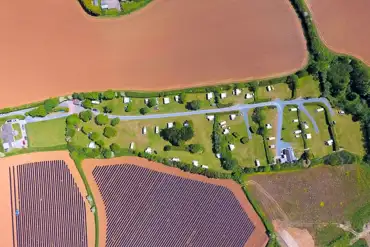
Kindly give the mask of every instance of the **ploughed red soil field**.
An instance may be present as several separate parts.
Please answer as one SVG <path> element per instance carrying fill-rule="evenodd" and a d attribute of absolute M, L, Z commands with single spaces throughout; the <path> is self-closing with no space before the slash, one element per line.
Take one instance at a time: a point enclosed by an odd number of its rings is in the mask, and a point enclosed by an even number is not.
<path fill-rule="evenodd" d="M 177 169 L 136 157 L 126 157 L 106 160 L 84 160 L 83 166 L 95 197 L 99 216 L 100 230 L 100 246 L 112 247 L 117 246 L 236 246 L 260 247 L 265 246 L 268 240 L 263 224 L 245 196 L 239 185 L 231 180 L 225 180 L 209 179 L 203 176 L 187 173 Z"/>
<path fill-rule="evenodd" d="M 362 60 L 370 66 L 370 32 L 367 27 L 370 25 L 370 17 L 369 13 L 370 7 L 370 0 L 306 0 L 310 8 L 313 15 L 313 19 L 325 44 L 334 51 L 339 53 L 350 54 Z"/>
<path fill-rule="evenodd" d="M 275 76 L 295 71 L 304 65 L 307 60 L 306 44 L 298 18 L 287 0 L 155 0 L 145 8 L 131 15 L 118 19 L 94 18 L 86 15 L 76 0 L 41 0 L 37 1 L 5 1 L 1 7 L 6 10 L 2 14 L 0 25 L 3 34 L 0 40 L 0 81 L 2 85 L 0 107 L 13 106 L 71 93 L 75 91 L 102 91 L 108 89 L 145 90 L 159 90 L 207 85 L 232 81 Z"/>
<path fill-rule="evenodd" d="M 2 221 L 0 227 L 2 239 L 1 246 L 17 247 L 24 246 L 70 246 L 93 247 L 95 242 L 93 214 L 89 210 L 89 205 L 86 199 L 86 190 L 73 162 L 69 157 L 68 152 L 49 152 L 47 153 L 37 153 L 21 155 L 1 159 L 0 174 L 1 187 L 0 194 L 2 199 L 0 203 L 0 212 Z"/>

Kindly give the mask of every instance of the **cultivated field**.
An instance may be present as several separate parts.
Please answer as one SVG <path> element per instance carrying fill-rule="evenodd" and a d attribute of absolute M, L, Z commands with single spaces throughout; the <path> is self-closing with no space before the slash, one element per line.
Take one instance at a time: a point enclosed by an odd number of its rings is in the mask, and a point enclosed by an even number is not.
<path fill-rule="evenodd" d="M 105 208 L 106 210 L 98 210 L 100 226 L 100 246 L 137 246 L 141 245 L 168 246 L 200 245 L 205 246 L 263 246 L 267 241 L 263 224 L 249 203 L 239 185 L 230 180 L 221 180 L 211 179 L 198 175 L 186 173 L 176 169 L 135 157 L 129 157 L 104 160 L 85 160 L 83 166 L 95 196 L 98 208 Z"/>
<path fill-rule="evenodd" d="M 0 107 L 11 106 L 32 102 L 58 95 L 68 94 L 74 91 L 106 90 L 108 88 L 138 90 L 157 90 L 189 87 L 264 77 L 270 77 L 295 71 L 306 63 L 307 57 L 305 42 L 299 21 L 288 0 L 270 0 L 264 1 L 246 0 L 235 0 L 231 3 L 225 0 L 180 0 L 174 1 L 156 0 L 144 9 L 129 16 L 118 19 L 98 19 L 86 15 L 76 1 L 54 1 L 42 0 L 37 2 L 25 1 L 20 4 L 8 0 L 2 7 L 8 10 L 3 13 L 0 27 L 7 36 L 0 41 L 0 54 L 8 59 L 0 60 L 0 67 L 4 68 L 0 76 L 0 81 L 6 83 L 6 90 L 2 90 Z"/>
<path fill-rule="evenodd" d="M 3 246 L 23 246 L 62 246 L 94 246 L 95 241 L 93 216 L 85 199 L 86 191 L 82 181 L 73 162 L 69 157 L 68 152 L 46 152 L 20 155 L 7 158 L 3 158 L 0 169 L 1 186 L 0 195 L 2 199 L 0 203 L 0 211 L 2 219 L 0 226 Z M 19 216 L 16 216 L 16 209 L 19 209 Z M 66 229 L 64 222 L 70 222 Z M 34 227 L 36 223 L 39 227 Z"/>
<path fill-rule="evenodd" d="M 368 45 L 370 42 L 370 32 L 364 29 L 364 25 L 368 25 L 370 21 L 369 11 L 370 7 L 370 1 L 366 0 L 346 1 L 348 0 L 328 0 L 324 1 L 320 0 L 306 0 L 310 8 L 313 15 L 313 19 L 318 29 L 322 39 L 328 47 L 337 52 L 354 55 L 370 65 L 370 46 Z"/>

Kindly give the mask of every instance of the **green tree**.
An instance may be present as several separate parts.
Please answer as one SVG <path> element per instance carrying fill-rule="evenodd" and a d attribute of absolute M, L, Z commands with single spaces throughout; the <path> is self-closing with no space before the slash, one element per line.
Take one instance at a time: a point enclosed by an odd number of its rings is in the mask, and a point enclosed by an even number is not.
<path fill-rule="evenodd" d="M 144 107 L 140 109 L 140 113 L 143 115 L 147 115 L 145 114 L 149 113 L 149 111 L 150 111 L 148 107 Z"/>
<path fill-rule="evenodd" d="M 291 90 L 293 91 L 297 89 L 298 82 L 298 78 L 299 79 L 297 75 L 294 74 L 290 76 L 289 75 L 286 82 Z"/>
<path fill-rule="evenodd" d="M 248 87 L 251 92 L 256 92 L 258 88 L 258 83 L 259 85 L 258 81 L 254 81 L 249 83 L 248 82 Z"/>
<path fill-rule="evenodd" d="M 96 124 L 101 126 L 102 125 L 106 125 L 109 121 L 108 117 L 103 114 L 98 114 L 95 118 L 95 120 Z"/>
<path fill-rule="evenodd" d="M 112 143 L 110 146 L 111 151 L 115 152 L 113 153 L 118 153 L 119 152 L 121 148 L 120 145 L 119 145 L 116 143 Z"/>
<path fill-rule="evenodd" d="M 181 104 L 185 104 L 187 99 L 187 96 L 185 92 L 181 92 L 183 93 L 180 93 L 179 98 L 179 103 Z"/>
<path fill-rule="evenodd" d="M 75 129 L 71 128 L 67 128 L 66 132 L 66 136 L 73 138 L 75 135 L 75 131 L 76 133 Z"/>
<path fill-rule="evenodd" d="M 202 153 L 204 150 L 203 146 L 200 144 L 190 144 L 188 147 L 189 152 L 192 153 Z"/>
<path fill-rule="evenodd" d="M 95 141 L 95 142 L 100 138 L 100 134 L 96 132 L 92 132 L 89 136 L 90 140 Z"/>
<path fill-rule="evenodd" d="M 201 101 L 199 100 L 192 100 L 192 101 L 187 103 L 186 108 L 189 110 L 199 110 L 201 106 Z"/>
<path fill-rule="evenodd" d="M 104 105 L 103 111 L 104 109 L 104 113 L 112 113 L 113 109 L 113 107 L 109 105 L 105 106 Z"/>
<path fill-rule="evenodd" d="M 103 149 L 102 154 L 104 158 L 111 158 L 112 156 L 112 151 L 109 149 Z"/>
<path fill-rule="evenodd" d="M 170 142 L 172 145 L 179 146 L 184 142 L 189 140 L 194 137 L 194 132 L 192 128 L 193 127 L 188 126 L 187 127 L 175 128 L 166 128 L 161 130 L 160 134 L 163 139 Z"/>
<path fill-rule="evenodd" d="M 92 128 L 90 126 L 86 125 L 82 127 L 81 131 L 85 134 L 87 135 L 92 132 Z"/>
<path fill-rule="evenodd" d="M 92 112 L 89 110 L 85 111 L 80 112 L 79 116 L 82 121 L 87 122 L 91 120 L 92 118 Z"/>
<path fill-rule="evenodd" d="M 102 139 L 98 139 L 100 140 L 95 141 L 96 145 L 98 145 L 101 149 L 104 148 L 105 144 L 103 140 Z"/>
<path fill-rule="evenodd" d="M 222 167 L 227 170 L 231 170 L 235 169 L 238 165 L 238 161 L 235 159 L 225 158 L 223 158 L 221 159 Z"/>
<path fill-rule="evenodd" d="M 48 113 L 45 108 L 44 105 L 42 105 L 26 113 L 26 115 L 28 115 L 32 117 L 45 117 Z"/>
<path fill-rule="evenodd" d="M 44 107 L 47 113 L 50 113 L 57 105 L 58 107 L 59 101 L 59 99 L 57 98 L 51 98 L 44 101 Z"/>
<path fill-rule="evenodd" d="M 157 102 L 155 98 L 150 98 L 148 101 L 147 107 L 148 106 L 150 108 L 151 108 L 157 105 Z"/>
<path fill-rule="evenodd" d="M 265 120 L 265 116 L 263 112 L 262 108 L 258 107 L 260 108 L 255 108 L 252 115 L 252 121 L 258 124 L 263 124 L 263 123 Z"/>
<path fill-rule="evenodd" d="M 80 124 L 81 121 L 78 115 L 76 114 L 73 114 L 69 115 L 66 119 L 66 121 L 68 125 L 72 125 L 74 126 Z"/>
<path fill-rule="evenodd" d="M 120 120 L 117 116 L 115 119 L 114 117 L 111 121 L 111 125 L 114 126 L 118 125 L 120 122 Z"/>
<path fill-rule="evenodd" d="M 249 138 L 247 137 L 242 137 L 240 140 L 241 143 L 243 144 L 247 144 L 249 142 Z"/>
<path fill-rule="evenodd" d="M 105 91 L 102 96 L 104 100 L 112 100 L 115 96 L 115 92 L 111 90 L 107 90 L 109 91 Z"/>
<path fill-rule="evenodd" d="M 85 109 L 89 109 L 93 108 L 93 104 L 92 104 L 91 100 L 87 99 L 82 102 L 82 107 L 87 108 Z"/>
<path fill-rule="evenodd" d="M 89 93 L 84 93 L 84 97 L 91 100 L 99 100 L 100 98 L 100 93 L 98 92 L 87 92 Z"/>
<path fill-rule="evenodd" d="M 112 127 L 108 126 L 104 128 L 104 130 L 103 135 L 108 138 L 111 138 L 117 135 L 117 131 Z"/>
<path fill-rule="evenodd" d="M 128 103 L 128 104 L 125 109 L 125 112 L 131 112 L 133 107 L 132 102 Z"/>

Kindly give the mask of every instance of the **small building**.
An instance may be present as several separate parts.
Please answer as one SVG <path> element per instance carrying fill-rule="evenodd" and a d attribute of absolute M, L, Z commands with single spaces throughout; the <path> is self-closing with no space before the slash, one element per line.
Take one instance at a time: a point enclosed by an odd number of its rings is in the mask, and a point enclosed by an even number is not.
<path fill-rule="evenodd" d="M 213 94 L 214 93 L 210 92 L 206 94 L 206 99 L 209 100 L 213 98 Z"/>
<path fill-rule="evenodd" d="M 234 95 L 240 95 L 242 91 L 240 90 L 242 89 L 234 89 L 233 92 Z"/>
<path fill-rule="evenodd" d="M 147 98 L 146 99 L 145 97 L 144 102 L 146 105 L 149 103 L 149 99 Z"/>
<path fill-rule="evenodd" d="M 304 125 L 303 123 L 304 129 L 309 129 L 309 127 L 307 123 L 304 123 Z"/>
<path fill-rule="evenodd" d="M 199 166 L 199 162 L 197 160 L 193 160 L 192 163 L 194 166 L 198 167 Z"/>
<path fill-rule="evenodd" d="M 91 103 L 96 105 L 100 104 L 100 101 L 94 100 L 92 101 L 91 102 Z"/>
<path fill-rule="evenodd" d="M 275 140 L 275 137 L 268 137 L 267 140 Z"/>
<path fill-rule="evenodd" d="M 317 107 L 316 112 L 323 112 L 324 110 L 324 108 L 320 107 L 322 108 L 318 108 Z"/>
<path fill-rule="evenodd" d="M 306 139 L 312 139 L 312 135 L 310 133 L 306 133 L 308 134 L 305 134 Z"/>
<path fill-rule="evenodd" d="M 257 158 L 255 161 L 256 168 L 257 167 L 261 166 L 260 165 L 260 162 Z"/>
<path fill-rule="evenodd" d="M 269 92 L 273 90 L 274 90 L 273 86 L 270 86 L 270 85 L 266 87 L 266 90 Z"/>
<path fill-rule="evenodd" d="M 159 134 L 159 127 L 157 126 L 155 126 L 155 133 L 158 134 Z"/>
<path fill-rule="evenodd" d="M 95 149 L 96 147 L 96 146 L 95 142 L 90 142 L 88 146 L 88 148 Z"/>
<path fill-rule="evenodd" d="M 229 129 L 224 129 L 223 134 L 225 135 L 230 133 Z"/>
<path fill-rule="evenodd" d="M 216 156 L 218 159 L 222 159 L 220 158 L 222 157 L 220 153 L 217 153 Z"/>
<path fill-rule="evenodd" d="M 208 169 L 209 167 L 205 165 L 202 165 L 203 170 L 204 169 Z"/>
<path fill-rule="evenodd" d="M 272 129 L 272 125 L 271 124 L 267 124 L 265 125 L 267 129 Z"/>
<path fill-rule="evenodd" d="M 341 115 L 345 114 L 346 113 L 342 110 L 340 110 L 337 112 Z"/>
<path fill-rule="evenodd" d="M 252 99 L 253 97 L 253 93 L 248 93 L 245 95 L 245 99 Z"/>
<path fill-rule="evenodd" d="M 293 122 L 294 123 L 298 123 L 299 121 L 299 119 L 293 119 L 292 123 Z"/>
<path fill-rule="evenodd" d="M 294 112 L 295 112 L 299 109 L 295 108 L 290 108 L 289 111 Z"/>
<path fill-rule="evenodd" d="M 332 139 L 328 139 L 330 140 L 326 141 L 326 145 L 331 146 L 333 145 L 333 140 Z"/>
<path fill-rule="evenodd" d="M 147 133 L 147 129 L 148 128 L 144 127 L 142 129 L 142 134 L 146 135 Z"/>
<path fill-rule="evenodd" d="M 184 127 L 188 127 L 190 125 L 188 120 L 185 120 L 183 124 Z"/>
<path fill-rule="evenodd" d="M 226 121 L 223 121 L 221 122 L 220 123 L 221 126 L 226 125 Z"/>
<path fill-rule="evenodd" d="M 295 129 L 294 134 L 298 135 L 296 134 L 301 134 L 302 132 L 302 130 L 296 130 Z"/>
<path fill-rule="evenodd" d="M 116 10 L 121 11 L 121 6 L 119 0 L 101 0 L 101 8 L 104 9 L 118 9 Z"/>
<path fill-rule="evenodd" d="M 180 97 L 177 95 L 175 97 L 174 95 L 174 100 L 177 102 L 179 102 Z"/>
<path fill-rule="evenodd" d="M 130 148 L 132 150 L 133 150 L 135 145 L 133 141 L 132 143 L 131 141 L 129 149 Z"/>
<path fill-rule="evenodd" d="M 297 138 L 301 137 L 302 136 L 298 134 L 294 136 L 296 137 Z"/>
<path fill-rule="evenodd" d="M 228 146 L 231 152 L 232 151 L 235 149 L 235 145 L 231 144 L 228 145 Z"/>
<path fill-rule="evenodd" d="M 298 160 L 295 155 L 294 152 L 294 151 L 292 147 L 288 147 L 288 148 L 283 149 L 281 154 L 280 161 L 282 163 L 292 163 Z"/>
<path fill-rule="evenodd" d="M 173 128 L 174 125 L 173 122 L 169 122 L 168 124 L 167 122 L 167 128 Z"/>
<path fill-rule="evenodd" d="M 148 147 L 149 148 L 146 148 L 144 152 L 150 154 L 152 154 L 152 148 Z"/>
<path fill-rule="evenodd" d="M 128 97 L 124 97 L 124 103 L 126 104 L 130 103 L 130 98 Z"/>
<path fill-rule="evenodd" d="M 223 99 L 227 97 L 227 93 L 226 92 L 222 92 L 220 95 L 221 99 Z"/>
<path fill-rule="evenodd" d="M 226 123 L 225 125 L 222 125 L 221 127 L 222 129 L 226 129 L 227 127 Z"/>
<path fill-rule="evenodd" d="M 175 158 L 175 157 L 171 159 L 171 161 L 176 162 L 180 162 L 180 159 L 179 158 Z"/>
<path fill-rule="evenodd" d="M 275 145 L 273 144 L 271 145 L 269 145 L 270 150 L 271 149 L 275 149 Z"/>
<path fill-rule="evenodd" d="M 165 104 L 169 104 L 170 102 L 170 98 L 166 97 L 164 98 L 163 99 L 163 103 Z"/>
<path fill-rule="evenodd" d="M 235 120 L 236 116 L 236 114 L 230 114 L 229 118 L 230 116 L 230 120 Z"/>
<path fill-rule="evenodd" d="M 213 121 L 215 117 L 213 116 L 215 115 L 207 115 L 207 119 L 210 121 Z"/>

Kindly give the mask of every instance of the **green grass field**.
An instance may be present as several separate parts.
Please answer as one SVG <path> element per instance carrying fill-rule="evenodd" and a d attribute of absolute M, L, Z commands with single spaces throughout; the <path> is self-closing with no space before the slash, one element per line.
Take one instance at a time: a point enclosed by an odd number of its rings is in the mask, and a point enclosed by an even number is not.
<path fill-rule="evenodd" d="M 352 121 L 352 117 L 349 115 L 343 115 L 335 114 L 332 120 L 336 121 L 335 129 L 337 134 L 339 145 L 350 152 L 363 156 L 365 152 L 362 139 L 363 139 L 362 133 L 361 131 L 360 122 L 356 122 Z"/>
<path fill-rule="evenodd" d="M 262 165 L 266 165 L 267 163 L 264 149 L 263 144 L 263 140 L 261 136 L 252 133 L 252 139 L 248 143 L 244 144 L 240 143 L 240 138 L 245 136 L 246 137 L 248 136 L 245 122 L 244 121 L 243 116 L 237 116 L 235 120 L 230 120 L 229 115 L 222 115 L 219 122 L 226 121 L 228 126 L 230 127 L 230 131 L 229 135 L 232 135 L 233 132 L 237 132 L 240 136 L 239 138 L 234 138 L 233 144 L 235 145 L 235 149 L 232 153 L 234 158 L 238 160 L 240 166 L 245 167 L 255 167 L 255 160 L 258 159 Z M 249 118 L 250 118 L 252 110 L 249 114 Z M 249 119 L 250 123 L 253 120 Z"/>
<path fill-rule="evenodd" d="M 325 112 L 316 112 L 316 109 L 320 107 L 316 105 L 305 105 L 306 108 L 310 113 L 315 120 L 317 124 L 319 129 L 319 133 L 316 133 L 313 128 L 311 123 L 310 125 L 309 123 L 310 129 L 306 130 L 306 133 L 311 133 L 312 135 L 312 139 L 308 140 L 307 141 L 308 146 L 312 151 L 316 158 L 317 157 L 322 157 L 332 152 L 334 147 L 325 145 L 325 141 L 331 139 L 329 134 L 328 127 L 325 117 Z M 306 121 L 310 121 L 306 117 Z"/>
<path fill-rule="evenodd" d="M 319 97 L 320 95 L 319 81 L 315 80 L 314 80 L 312 76 L 306 76 L 301 78 L 300 78 L 298 82 L 297 93 L 296 97 Z"/>
<path fill-rule="evenodd" d="M 282 100 L 286 100 L 291 99 L 292 93 L 287 84 L 285 83 L 281 83 L 279 84 L 273 85 L 274 89 L 273 91 L 268 92 L 266 88 L 267 87 L 260 87 L 258 90 L 258 99 L 261 100 L 276 99 L 278 98 Z"/>
<path fill-rule="evenodd" d="M 121 121 L 116 127 L 118 135 L 109 139 L 102 136 L 104 126 L 97 126 L 93 120 L 84 124 L 92 127 L 94 132 L 95 131 L 99 133 L 107 148 L 112 143 L 116 143 L 125 148 L 129 148 L 131 142 L 135 142 L 135 151 L 143 151 L 148 147 L 150 147 L 157 152 L 160 157 L 167 158 L 172 158 L 177 157 L 182 161 L 188 163 L 192 163 L 193 160 L 198 160 L 200 165 L 206 165 L 215 170 L 221 170 L 220 161 L 215 156 L 212 151 L 212 143 L 211 138 L 213 123 L 208 121 L 205 115 L 197 115 L 199 116 L 194 116 L 171 118 L 166 118 L 149 120 L 131 121 Z M 194 130 L 195 134 L 193 138 L 185 144 L 203 144 L 205 151 L 201 154 L 192 154 L 186 151 L 163 151 L 164 146 L 170 144 L 170 143 L 162 139 L 159 134 L 155 134 L 155 126 L 157 126 L 161 129 L 166 128 L 168 122 L 177 122 L 182 123 L 186 120 L 192 120 L 194 124 Z M 87 147 L 90 142 L 87 136 L 80 131 L 76 133 L 72 140 L 74 144 Z M 147 127 L 147 134 L 143 136 L 142 131 L 143 127 Z"/>
<path fill-rule="evenodd" d="M 254 99 L 254 98 L 249 99 L 245 99 L 246 92 L 247 93 L 251 93 L 247 88 L 243 88 L 241 93 L 238 95 L 234 95 L 232 94 L 233 90 L 231 90 L 233 89 L 221 91 L 227 93 L 227 97 L 223 99 L 220 100 L 221 103 L 226 104 L 231 103 L 235 105 L 238 104 L 248 104 L 253 103 Z"/>
<path fill-rule="evenodd" d="M 304 145 L 302 137 L 297 137 L 294 133 L 294 131 L 299 129 L 299 123 L 292 122 L 294 121 L 292 120 L 298 119 L 298 112 L 296 111 L 290 111 L 291 108 L 297 108 L 297 106 L 295 105 L 288 105 L 290 106 L 286 106 L 284 110 L 283 123 L 282 137 L 284 141 L 290 143 L 294 149 L 295 154 L 298 158 L 299 157 L 303 154 L 304 150 Z M 309 124 L 312 130 L 312 125 Z"/>
<path fill-rule="evenodd" d="M 17 131 L 17 135 L 13 138 L 16 140 L 20 140 L 22 137 L 21 128 L 19 123 L 14 123 L 16 124 L 12 124 L 12 126 L 13 130 Z"/>
<path fill-rule="evenodd" d="M 65 144 L 65 118 L 60 118 L 62 119 L 58 119 L 40 122 L 32 123 L 27 124 L 26 127 L 28 138 L 30 148 L 31 147 L 50 147 Z"/>

